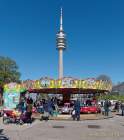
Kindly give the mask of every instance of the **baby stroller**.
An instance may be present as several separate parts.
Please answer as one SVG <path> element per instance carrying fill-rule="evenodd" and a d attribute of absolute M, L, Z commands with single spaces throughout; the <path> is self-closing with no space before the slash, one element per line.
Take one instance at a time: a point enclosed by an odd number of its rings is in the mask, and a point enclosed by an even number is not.
<path fill-rule="evenodd" d="M 21 114 L 20 119 L 20 123 L 22 124 L 26 123 L 30 123 L 31 125 L 32 121 L 32 117 L 30 116 L 32 116 L 32 112 L 27 112 L 26 110 L 26 112 Z"/>
<path fill-rule="evenodd" d="M 15 123 L 16 124 L 20 124 L 20 116 L 18 115 L 20 115 L 18 111 L 18 113 L 13 110 L 3 110 L 3 123 L 6 124 Z"/>

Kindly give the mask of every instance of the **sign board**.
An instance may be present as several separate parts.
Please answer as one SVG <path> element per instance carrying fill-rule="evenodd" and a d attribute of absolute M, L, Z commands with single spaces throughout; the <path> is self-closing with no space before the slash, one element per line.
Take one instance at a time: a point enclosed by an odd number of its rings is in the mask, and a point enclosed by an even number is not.
<path fill-rule="evenodd" d="M 23 87 L 19 84 L 15 83 L 9 83 L 11 84 L 6 84 L 4 87 L 3 100 L 4 98 L 4 107 L 8 109 L 13 109 L 17 107 L 15 106 L 17 106 L 19 102 L 20 94 L 21 92 L 25 91 L 25 88 L 21 88 Z"/>
<path fill-rule="evenodd" d="M 18 106 L 20 95 L 20 93 L 12 92 L 4 92 L 3 96 L 4 100 L 4 107 L 7 109 L 12 109 L 16 108 L 17 104 Z"/>

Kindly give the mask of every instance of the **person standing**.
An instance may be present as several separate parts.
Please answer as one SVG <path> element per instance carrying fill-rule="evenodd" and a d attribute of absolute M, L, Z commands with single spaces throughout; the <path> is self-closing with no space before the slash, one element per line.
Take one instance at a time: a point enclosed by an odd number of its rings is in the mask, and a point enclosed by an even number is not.
<path fill-rule="evenodd" d="M 75 109 L 73 109 L 71 113 L 73 120 L 75 120 Z"/>
<path fill-rule="evenodd" d="M 118 100 L 115 104 L 115 109 L 117 112 L 118 113 L 119 113 L 120 105 Z"/>
<path fill-rule="evenodd" d="M 75 117 L 77 120 L 78 122 L 80 119 L 80 103 L 79 99 L 77 99 L 74 104 L 75 116 Z"/>
<path fill-rule="evenodd" d="M 51 116 L 53 115 L 53 110 L 52 105 L 53 107 L 52 100 L 49 98 L 47 102 L 48 106 L 48 111 Z"/>
<path fill-rule="evenodd" d="M 105 116 L 109 116 L 109 101 L 107 100 L 105 100 L 104 105 Z"/>
<path fill-rule="evenodd" d="M 49 108 L 48 101 L 45 100 L 43 106 L 44 112 L 42 116 L 41 117 L 42 120 L 44 120 L 48 121 L 49 119 Z"/>
<path fill-rule="evenodd" d="M 122 114 L 120 115 L 124 116 L 124 102 L 121 103 L 121 108 Z"/>

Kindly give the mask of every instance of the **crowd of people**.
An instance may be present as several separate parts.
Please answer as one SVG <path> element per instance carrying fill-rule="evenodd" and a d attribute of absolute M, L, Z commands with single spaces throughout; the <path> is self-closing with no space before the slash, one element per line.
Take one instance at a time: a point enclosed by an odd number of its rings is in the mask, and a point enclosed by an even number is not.
<path fill-rule="evenodd" d="M 45 99 L 43 99 L 39 101 L 35 101 L 35 103 L 30 97 L 28 98 L 22 98 L 17 106 L 17 108 L 16 109 L 21 112 L 22 116 L 22 120 L 25 122 L 29 122 L 31 121 L 32 113 L 33 112 L 37 112 L 41 114 L 42 114 L 42 118 L 40 119 L 48 120 L 49 118 L 49 116 L 53 116 L 59 114 L 59 106 L 61 102 L 59 102 L 59 101 L 56 97 Z M 74 121 L 76 119 L 79 120 L 80 120 L 80 102 L 81 101 L 77 100 L 73 103 L 72 109 L 73 107 L 73 109 L 71 113 Z"/>
<path fill-rule="evenodd" d="M 53 116 L 55 112 L 57 112 L 58 107 L 57 98 L 53 98 L 43 99 L 39 101 L 35 101 L 35 102 L 31 99 L 33 98 L 28 97 L 30 98 L 25 99 L 27 98 L 22 98 L 17 106 L 18 111 L 22 112 L 20 113 L 24 115 L 21 116 L 27 116 L 23 119 L 25 123 L 27 120 L 31 120 L 32 112 L 37 112 L 43 114 L 42 116 L 45 120 L 45 118 L 48 119 L 49 119 L 49 115 Z"/>
<path fill-rule="evenodd" d="M 113 105 L 111 101 L 112 100 L 108 100 L 106 98 L 103 102 L 102 100 L 100 105 L 102 114 L 106 116 L 109 116 L 109 113 L 113 111 L 114 112 L 120 113 L 121 111 L 121 115 L 124 116 L 124 102 L 116 101 Z"/>
<path fill-rule="evenodd" d="M 36 112 L 40 113 L 42 117 L 40 118 L 43 120 L 48 120 L 49 118 L 49 116 L 53 116 L 59 114 L 59 107 L 61 103 L 56 97 L 49 98 L 47 99 L 38 100 L 34 101 L 31 97 L 25 98 L 24 96 L 22 99 L 21 97 L 19 104 L 17 106 L 16 110 L 17 110 L 22 113 L 21 114 L 20 117 L 23 122 L 26 123 L 31 123 L 32 121 L 32 112 Z M 80 119 L 80 113 L 81 103 L 79 99 L 78 99 L 73 102 L 72 107 L 71 113 L 73 120 L 75 120 L 79 121 Z M 106 116 L 109 116 L 109 113 L 113 110 L 111 109 L 113 105 L 112 105 L 111 101 L 106 99 L 106 100 L 100 102 L 101 113 Z M 121 110 L 121 115 L 124 116 L 124 103 L 119 102 L 117 101 L 114 105 L 113 111 L 114 110 L 118 112 Z M 86 104 L 87 105 L 89 106 L 92 103 L 89 101 L 87 101 Z M 93 102 L 94 104 L 96 103 L 94 102 Z"/>

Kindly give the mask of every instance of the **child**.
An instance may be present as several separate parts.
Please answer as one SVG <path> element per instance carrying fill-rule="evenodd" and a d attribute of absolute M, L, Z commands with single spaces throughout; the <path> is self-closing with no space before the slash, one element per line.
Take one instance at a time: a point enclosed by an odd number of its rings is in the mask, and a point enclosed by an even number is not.
<path fill-rule="evenodd" d="M 73 119 L 74 121 L 75 119 L 75 110 L 73 109 L 71 114 Z"/>

